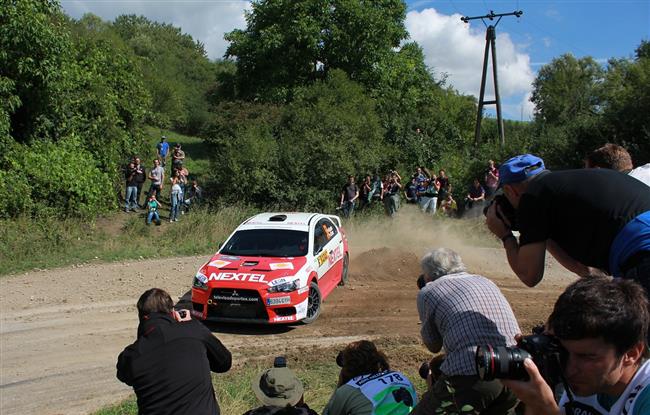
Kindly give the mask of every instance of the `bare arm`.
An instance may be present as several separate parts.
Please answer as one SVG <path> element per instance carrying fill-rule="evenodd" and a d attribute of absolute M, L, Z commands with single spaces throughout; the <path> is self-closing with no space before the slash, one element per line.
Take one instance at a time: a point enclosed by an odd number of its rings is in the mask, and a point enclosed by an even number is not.
<path fill-rule="evenodd" d="M 587 266 L 572 258 L 554 241 L 549 239 L 547 240 L 546 249 L 560 264 L 568 270 L 582 277 L 601 275 L 603 276 L 607 275 L 605 272 L 597 268 Z"/>

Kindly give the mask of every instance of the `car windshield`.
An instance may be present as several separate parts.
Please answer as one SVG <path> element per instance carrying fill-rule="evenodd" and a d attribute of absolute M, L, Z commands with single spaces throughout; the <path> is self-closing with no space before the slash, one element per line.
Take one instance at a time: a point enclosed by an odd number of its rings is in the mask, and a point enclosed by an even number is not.
<path fill-rule="evenodd" d="M 228 255 L 251 256 L 292 257 L 305 256 L 308 251 L 308 233 L 303 231 L 270 229 L 238 230 L 225 244 L 220 251 L 221 254 Z"/>

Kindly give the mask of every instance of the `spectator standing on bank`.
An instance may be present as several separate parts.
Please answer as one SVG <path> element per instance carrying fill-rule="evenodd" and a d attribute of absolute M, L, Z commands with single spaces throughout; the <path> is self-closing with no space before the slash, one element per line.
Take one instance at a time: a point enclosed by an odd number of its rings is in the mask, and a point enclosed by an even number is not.
<path fill-rule="evenodd" d="M 362 340 L 347 345 L 338 355 L 336 361 L 341 368 L 337 388 L 324 409 L 323 415 L 367 415 L 371 414 L 404 415 L 409 414 L 417 402 L 417 395 L 413 386 L 407 377 L 402 373 L 390 370 L 389 362 L 385 354 L 379 351 L 372 341 Z"/>
<path fill-rule="evenodd" d="M 125 172 L 126 187 L 125 196 L 125 203 L 124 212 L 137 211 L 138 204 L 137 201 L 137 175 L 134 163 L 129 163 Z"/>
<path fill-rule="evenodd" d="M 372 199 L 377 199 L 382 200 L 383 190 L 384 185 L 381 178 L 379 174 L 375 174 L 373 179 L 372 181 L 371 190 L 369 196 L 369 200 L 372 201 Z"/>
<path fill-rule="evenodd" d="M 170 215 L 169 222 L 177 222 L 180 209 L 183 199 L 182 200 L 183 195 L 181 187 L 181 176 L 178 169 L 174 169 L 173 175 L 170 179 L 171 187 L 170 200 L 171 202 Z"/>
<path fill-rule="evenodd" d="M 286 359 L 283 357 L 276 357 L 274 363 L 274 367 L 264 371 L 252 381 L 252 388 L 255 395 L 263 406 L 248 411 L 243 415 L 319 415 L 304 402 L 304 388 L 302 383 L 286 365 Z"/>
<path fill-rule="evenodd" d="M 388 177 L 388 184 L 383 187 L 382 194 L 382 199 L 384 203 L 385 213 L 390 217 L 394 217 L 398 210 L 400 206 L 400 191 L 402 187 L 400 183 L 400 178 L 396 171 L 392 171 Z"/>
<path fill-rule="evenodd" d="M 441 169 L 439 171 L 439 176 L 438 174 L 437 180 L 439 184 L 439 201 L 445 199 L 447 195 L 447 194 L 451 193 L 449 177 L 446 174 L 445 170 Z"/>
<path fill-rule="evenodd" d="M 372 187 L 371 186 L 371 175 L 366 175 L 363 182 L 360 187 L 359 200 L 359 209 L 362 210 L 370 204 L 372 195 L 371 194 Z"/>
<path fill-rule="evenodd" d="M 437 209 L 439 190 L 439 184 L 436 179 L 435 175 L 429 180 L 424 182 L 426 186 L 424 191 L 420 199 L 420 205 L 422 212 L 427 213 L 435 214 Z"/>
<path fill-rule="evenodd" d="M 415 204 L 418 202 L 418 184 L 417 179 L 414 175 L 410 182 L 406 185 L 406 189 L 404 190 L 405 200 L 406 198 L 406 203 Z"/>
<path fill-rule="evenodd" d="M 158 159 L 164 169 L 165 165 L 166 167 L 166 162 L 169 155 L 169 144 L 166 140 L 166 136 L 162 134 L 160 141 L 157 145 L 157 153 Z"/>
<path fill-rule="evenodd" d="M 440 367 L 441 374 L 435 382 L 430 382 L 430 387 L 412 413 L 416 415 L 428 415 L 436 413 L 442 402 L 454 402 L 459 409 L 468 404 L 480 415 L 500 415 L 509 413 L 517 403 L 517 398 L 497 380 L 484 381 L 479 378 L 476 372 L 475 357 L 477 346 L 488 344 L 495 346 L 515 346 L 514 336 L 520 333 L 520 329 L 509 304 L 497 286 L 485 277 L 468 274 L 459 255 L 450 249 L 439 248 L 425 254 L 420 263 L 425 284 L 418 293 L 417 307 L 421 323 L 421 336 L 426 347 L 433 353 L 439 353 L 444 346 L 446 357 Z"/>
<path fill-rule="evenodd" d="M 650 186 L 650 163 L 644 165 L 633 169 L 632 158 L 625 148 L 612 143 L 608 143 L 588 154 L 585 160 L 585 168 L 603 168 L 615 170 L 629 175 L 637 179 Z"/>
<path fill-rule="evenodd" d="M 500 183 L 507 199 L 516 212 L 516 221 L 520 235 L 518 240 L 511 232 L 512 223 L 504 217 L 502 208 L 493 203 L 487 212 L 486 223 L 491 232 L 503 241 L 509 265 L 522 282 L 531 287 L 536 285 L 543 278 L 546 250 L 550 252 L 564 267 L 580 276 L 592 276 L 602 270 L 616 277 L 637 280 L 650 294 L 650 193 L 647 186 L 636 179 L 622 173 L 606 169 L 583 169 L 552 172 L 546 170 L 542 159 L 533 155 L 527 154 L 513 157 L 500 166 Z"/>
<path fill-rule="evenodd" d="M 140 158 L 134 156 L 133 160 L 134 166 L 135 164 L 136 176 L 137 192 L 136 199 L 138 206 L 143 206 L 145 205 L 140 203 L 143 185 L 147 178 L 146 171 L 145 167 L 141 163 Z"/>
<path fill-rule="evenodd" d="M 147 225 L 151 224 L 152 220 L 157 224 L 155 225 L 160 225 L 161 223 L 159 212 L 160 207 L 161 207 L 160 203 L 156 200 L 156 196 L 153 194 L 148 197 L 146 208 L 147 206 L 147 218 L 146 223 Z"/>
<path fill-rule="evenodd" d="M 485 198 L 485 191 L 476 177 L 469 189 L 465 199 L 465 209 L 471 213 L 475 213 L 474 216 L 478 216 L 483 205 Z M 473 207 L 478 207 L 477 211 L 472 212 Z"/>
<path fill-rule="evenodd" d="M 149 196 L 154 195 L 158 198 L 161 196 L 165 174 L 164 169 L 160 164 L 160 160 L 154 158 L 153 163 L 154 165 L 150 172 L 148 177 L 151 181 L 151 183 L 148 194 Z"/>
<path fill-rule="evenodd" d="M 187 190 L 184 194 L 184 198 L 183 206 L 188 213 L 191 206 L 198 206 L 201 202 L 203 192 L 196 179 L 194 179 L 191 184 Z"/>
<path fill-rule="evenodd" d="M 487 200 L 492 197 L 496 191 L 498 186 L 499 178 L 498 169 L 497 169 L 493 160 L 488 160 L 488 167 L 485 173 L 484 179 L 485 185 L 485 196 Z"/>
<path fill-rule="evenodd" d="M 359 196 L 359 189 L 356 184 L 355 179 L 353 175 L 348 175 L 348 182 L 344 185 L 341 193 L 340 202 L 340 207 L 345 218 L 350 218 L 354 211 L 355 203 Z"/>
<path fill-rule="evenodd" d="M 137 340 L 129 346 L 119 355 L 117 365 L 117 378 L 133 388 L 136 395 L 139 415 L 177 415 L 181 414 L 194 415 L 216 415 L 220 413 L 212 384 L 210 372 L 224 373 L 231 368 L 231 354 L 215 336 L 200 322 L 192 319 L 188 310 L 175 311 L 171 297 L 163 290 L 154 288 L 143 292 L 137 303 L 138 316 L 140 322 L 137 332 Z"/>
<path fill-rule="evenodd" d="M 185 153 L 184 152 L 181 148 L 181 144 L 177 143 L 174 147 L 172 154 L 172 169 L 176 169 L 181 167 L 184 162 L 185 157 Z"/>

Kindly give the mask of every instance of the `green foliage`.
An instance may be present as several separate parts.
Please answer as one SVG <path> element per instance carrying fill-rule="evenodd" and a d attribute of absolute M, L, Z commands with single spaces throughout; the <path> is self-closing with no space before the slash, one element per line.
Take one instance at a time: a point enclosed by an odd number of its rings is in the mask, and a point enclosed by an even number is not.
<path fill-rule="evenodd" d="M 215 118 L 208 131 L 208 141 L 214 145 L 214 180 L 219 186 L 219 192 L 228 200 L 246 200 L 261 206 L 275 206 L 293 209 L 322 209 L 334 202 L 340 189 L 342 175 L 373 171 L 382 165 L 384 159 L 382 133 L 372 100 L 365 96 L 362 88 L 340 71 L 332 71 L 328 79 L 298 90 L 294 102 L 284 107 L 241 102 L 226 104 L 218 108 Z"/>
<path fill-rule="evenodd" d="M 331 69 L 342 69 L 354 80 L 368 86 L 376 85 L 381 77 L 382 63 L 394 53 L 393 48 L 397 48 L 407 35 L 404 25 L 406 5 L 400 0 L 299 0 L 283 0 L 277 1 L 261 0 L 252 3 L 252 11 L 246 14 L 247 28 L 243 30 L 237 29 L 225 35 L 225 39 L 230 42 L 225 56 L 237 58 L 236 83 L 242 97 L 247 99 L 260 98 L 265 101 L 282 102 L 290 99 L 295 87 L 306 85 L 318 79 L 323 79 Z"/>
<path fill-rule="evenodd" d="M 150 21 L 145 16 L 123 15 L 116 18 L 112 25 L 112 29 L 130 48 L 137 57 L 144 76 L 146 86 L 152 98 L 152 106 L 149 121 L 154 125 L 161 128 L 170 128 L 193 134 L 201 130 L 209 117 L 206 93 L 214 81 L 215 66 L 208 59 L 203 45 L 175 26 Z"/>

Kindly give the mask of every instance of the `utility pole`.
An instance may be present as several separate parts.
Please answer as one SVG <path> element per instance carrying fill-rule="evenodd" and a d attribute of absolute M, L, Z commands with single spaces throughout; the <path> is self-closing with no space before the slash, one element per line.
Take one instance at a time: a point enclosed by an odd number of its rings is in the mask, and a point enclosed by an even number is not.
<path fill-rule="evenodd" d="M 484 105 L 496 104 L 497 112 L 498 131 L 499 133 L 501 146 L 505 145 L 505 138 L 499 91 L 498 86 L 497 68 L 496 47 L 496 27 L 503 16 L 514 16 L 519 17 L 524 13 L 520 10 L 511 13 L 495 14 L 491 9 L 488 15 L 471 17 L 465 16 L 460 19 L 467 24 L 470 20 L 481 19 L 487 29 L 486 34 L 486 40 L 482 73 L 480 92 L 475 132 L 475 145 L 478 146 L 480 139 L 483 110 Z M 495 99 L 490 101 L 485 101 L 484 98 L 487 68 L 490 49 L 491 49 L 493 76 L 495 95 Z M 484 19 L 495 20 L 493 19 L 498 18 L 495 24 L 487 25 Z"/>

